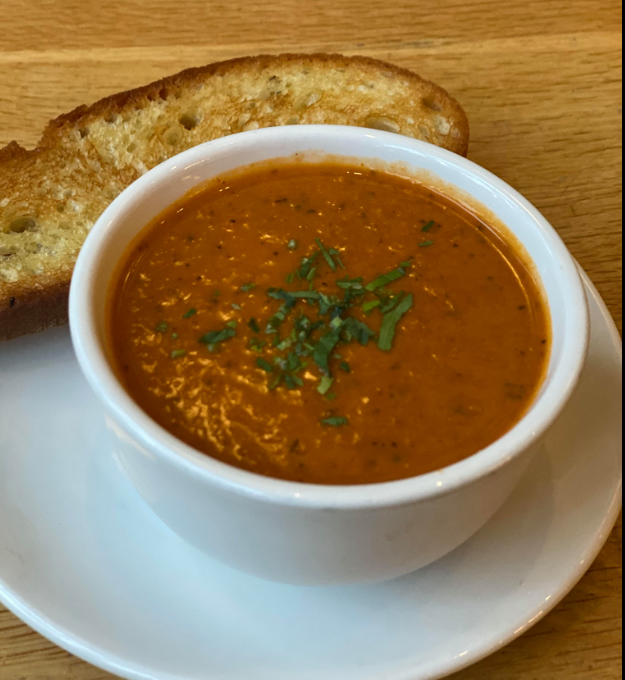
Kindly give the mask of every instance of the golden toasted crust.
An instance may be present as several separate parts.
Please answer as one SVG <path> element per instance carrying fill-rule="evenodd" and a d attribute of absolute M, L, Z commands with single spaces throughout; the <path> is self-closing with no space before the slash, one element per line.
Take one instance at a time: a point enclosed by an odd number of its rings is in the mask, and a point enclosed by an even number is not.
<path fill-rule="evenodd" d="M 166 159 L 200 143 L 242 131 L 288 124 L 332 124 L 371 127 L 422 139 L 462 155 L 468 153 L 469 125 L 461 106 L 441 88 L 404 69 L 371 58 L 334 55 L 285 55 L 250 57 L 190 69 L 141 88 L 109 97 L 89 107 L 83 106 L 49 123 L 37 148 L 29 152 L 13 142 L 0 151 L 0 341 L 67 322 L 67 293 L 76 257 L 90 229 L 108 204 L 134 180 Z"/>

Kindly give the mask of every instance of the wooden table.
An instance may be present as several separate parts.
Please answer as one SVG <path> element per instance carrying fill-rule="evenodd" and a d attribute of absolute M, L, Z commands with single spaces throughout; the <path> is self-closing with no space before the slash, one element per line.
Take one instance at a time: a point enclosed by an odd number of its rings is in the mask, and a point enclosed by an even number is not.
<path fill-rule="evenodd" d="M 33 146 L 47 120 L 78 105 L 188 67 L 245 54 L 287 51 L 335 51 L 365 54 L 394 61 L 444 85 L 459 98 L 473 123 L 470 157 L 515 186 L 544 212 L 599 288 L 620 327 L 622 322 L 621 231 L 621 3 L 616 0 L 405 0 L 275 0 L 263 3 L 231 0 L 0 0 L 0 146 L 14 139 Z M 515 644 L 474 668 L 454 676 L 457 680 L 614 680 L 622 677 L 621 523 L 591 571 L 557 611 Z M 0 679 L 5 680 L 102 680 L 112 677 L 74 658 L 40 637 L 0 607 Z"/>

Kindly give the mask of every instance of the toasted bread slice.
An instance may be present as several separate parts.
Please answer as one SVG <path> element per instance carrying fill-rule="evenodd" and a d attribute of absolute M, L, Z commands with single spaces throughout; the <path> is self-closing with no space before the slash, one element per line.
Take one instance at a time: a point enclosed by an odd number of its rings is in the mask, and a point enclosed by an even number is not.
<path fill-rule="evenodd" d="M 168 158 L 198 144 L 238 132 L 272 126 L 302 124 L 332 124 L 371 127 L 418 138 L 466 156 L 469 137 L 468 121 L 462 108 L 446 91 L 409 71 L 373 59 L 335 55 L 284 55 L 245 58 L 189 70 L 142 88 L 111 97 L 58 118 L 48 126 L 37 149 L 28 152 L 14 142 L 0 152 L 0 341 L 66 323 L 68 290 L 75 261 L 86 236 L 108 204 L 133 181 Z"/>

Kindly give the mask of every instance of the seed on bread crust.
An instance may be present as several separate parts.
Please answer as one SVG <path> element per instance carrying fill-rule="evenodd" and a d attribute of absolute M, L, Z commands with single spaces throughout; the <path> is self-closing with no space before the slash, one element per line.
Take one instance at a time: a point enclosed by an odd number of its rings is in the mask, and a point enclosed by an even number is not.
<path fill-rule="evenodd" d="M 366 127 L 398 134 L 401 132 L 401 127 L 397 122 L 387 117 L 369 117 L 366 122 Z"/>

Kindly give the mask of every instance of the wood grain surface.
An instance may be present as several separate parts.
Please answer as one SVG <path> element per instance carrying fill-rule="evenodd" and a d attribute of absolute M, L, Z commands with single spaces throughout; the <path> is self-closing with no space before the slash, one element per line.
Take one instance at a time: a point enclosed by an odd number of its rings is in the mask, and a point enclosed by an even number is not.
<path fill-rule="evenodd" d="M 393 0 L 374 2 L 367 0 L 275 0 L 263 3 L 237 0 L 0 0 L 0 146 L 14 139 L 28 146 L 35 145 L 46 121 L 74 107 L 192 66 L 241 55 L 288 51 L 335 51 L 383 58 L 412 69 L 448 88 L 465 107 L 473 124 L 470 157 L 516 187 L 544 212 L 595 282 L 621 329 L 622 319 L 622 185 L 621 148 L 622 6 L 617 0 Z M 555 612 L 519 641 L 477 666 L 454 676 L 454 680 L 615 680 L 622 677 L 621 523 L 587 577 Z M 0 607 L 0 680 L 103 680 L 113 677 L 82 662 L 49 643 Z"/>

